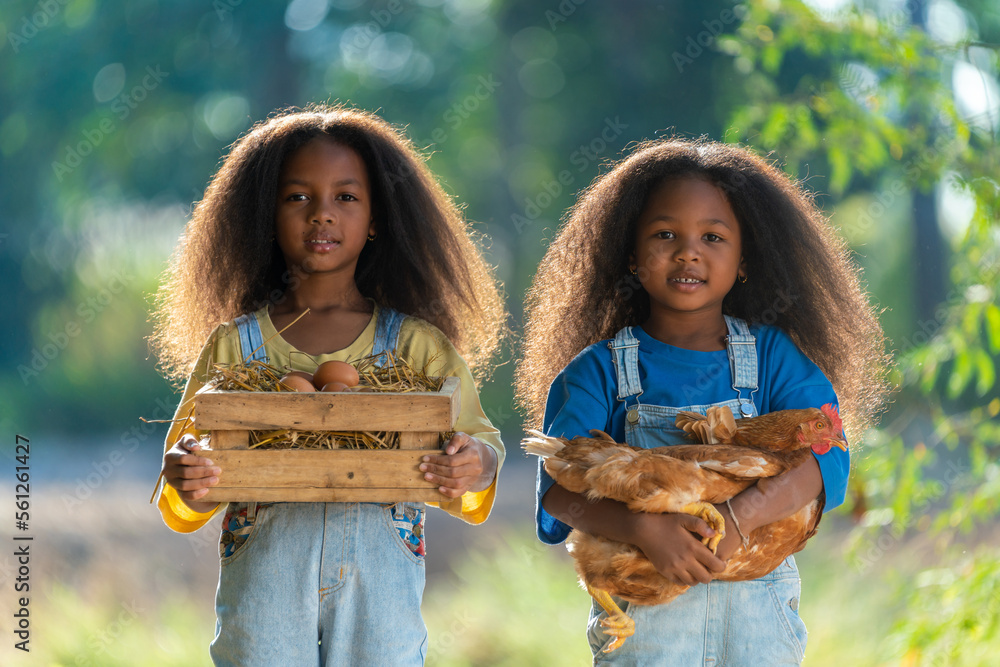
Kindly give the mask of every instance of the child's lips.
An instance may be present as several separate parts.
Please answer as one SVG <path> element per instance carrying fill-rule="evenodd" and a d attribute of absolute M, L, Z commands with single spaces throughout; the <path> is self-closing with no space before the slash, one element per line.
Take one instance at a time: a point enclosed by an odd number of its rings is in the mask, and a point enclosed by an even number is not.
<path fill-rule="evenodd" d="M 308 239 L 305 243 L 306 247 L 316 252 L 325 253 L 333 250 L 340 245 L 340 242 L 332 239 Z"/>
<path fill-rule="evenodd" d="M 705 284 L 705 280 L 693 276 L 684 275 L 671 277 L 668 282 L 677 289 L 683 292 L 693 292 Z"/>

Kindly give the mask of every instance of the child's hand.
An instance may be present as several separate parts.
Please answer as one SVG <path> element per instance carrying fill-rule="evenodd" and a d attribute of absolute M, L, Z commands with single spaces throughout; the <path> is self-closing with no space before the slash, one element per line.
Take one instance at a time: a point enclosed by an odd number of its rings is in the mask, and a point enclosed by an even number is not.
<path fill-rule="evenodd" d="M 714 504 L 714 508 L 724 517 L 726 534 L 719 543 L 716 550 L 716 556 L 722 560 L 727 562 L 742 545 L 742 537 L 741 537 L 726 503 Z"/>
<path fill-rule="evenodd" d="M 492 483 L 497 471 L 497 457 L 493 449 L 479 440 L 464 433 L 459 432 L 452 437 L 445 447 L 446 455 L 429 455 L 424 457 L 419 469 L 425 473 L 424 478 L 439 485 L 438 490 L 445 496 L 456 499 L 468 491 L 481 491 L 487 489 Z"/>
<path fill-rule="evenodd" d="M 700 583 L 709 583 L 714 574 L 725 570 L 725 563 L 700 542 L 700 537 L 712 537 L 716 533 L 705 521 L 692 515 L 668 513 L 662 514 L 636 513 L 635 543 L 663 576 L 674 583 L 691 586 Z"/>
<path fill-rule="evenodd" d="M 218 503 L 198 502 L 198 499 L 207 494 L 210 487 L 218 483 L 221 469 L 215 466 L 211 460 L 197 455 L 202 446 L 191 434 L 184 434 L 164 456 L 162 472 L 167 484 L 178 490 L 178 496 L 195 512 L 206 512 L 212 510 Z"/>

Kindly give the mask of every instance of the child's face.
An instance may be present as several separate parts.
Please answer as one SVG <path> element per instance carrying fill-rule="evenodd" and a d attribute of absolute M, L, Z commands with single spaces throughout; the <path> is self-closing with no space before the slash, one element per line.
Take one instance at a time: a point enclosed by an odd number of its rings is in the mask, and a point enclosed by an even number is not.
<path fill-rule="evenodd" d="M 635 247 L 631 267 L 637 270 L 640 282 L 649 295 L 651 309 L 680 313 L 721 312 L 723 299 L 732 287 L 742 269 L 742 248 L 739 222 L 721 190 L 711 182 L 698 178 L 687 177 L 664 182 L 652 190 L 637 223 Z"/>
<path fill-rule="evenodd" d="M 301 147 L 287 158 L 279 178 L 275 225 L 276 240 L 289 267 L 298 267 L 309 273 L 343 272 L 353 277 L 358 258 L 369 236 L 375 232 L 372 216 L 370 188 L 365 164 L 356 152 L 326 137 L 318 137 Z"/>

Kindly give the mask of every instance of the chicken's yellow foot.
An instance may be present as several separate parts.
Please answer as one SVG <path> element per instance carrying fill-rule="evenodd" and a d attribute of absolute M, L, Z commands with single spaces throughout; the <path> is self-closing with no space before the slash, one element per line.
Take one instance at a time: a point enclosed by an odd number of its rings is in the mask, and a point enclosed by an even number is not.
<path fill-rule="evenodd" d="M 725 537 L 725 521 L 723 517 L 715 508 L 712 504 L 704 502 L 695 502 L 687 505 L 681 508 L 681 512 L 690 514 L 701 518 L 707 522 L 712 529 L 716 531 L 716 535 L 710 538 L 703 538 L 702 542 L 715 554 L 719 542 Z"/>
<path fill-rule="evenodd" d="M 608 617 L 599 621 L 605 633 L 616 638 L 602 651 L 609 653 L 619 648 L 627 638 L 633 635 L 635 630 L 634 621 L 623 612 L 613 599 L 610 594 L 605 591 L 586 585 L 587 591 L 594 599 L 607 613 Z"/>

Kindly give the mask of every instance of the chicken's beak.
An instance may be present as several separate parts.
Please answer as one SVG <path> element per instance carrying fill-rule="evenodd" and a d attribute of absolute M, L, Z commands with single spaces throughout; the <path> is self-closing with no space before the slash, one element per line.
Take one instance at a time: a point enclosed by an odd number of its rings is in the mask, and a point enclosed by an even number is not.
<path fill-rule="evenodd" d="M 839 439 L 834 439 L 829 441 L 829 443 L 832 447 L 836 447 L 844 451 L 848 451 L 848 447 L 846 441 Z"/>

